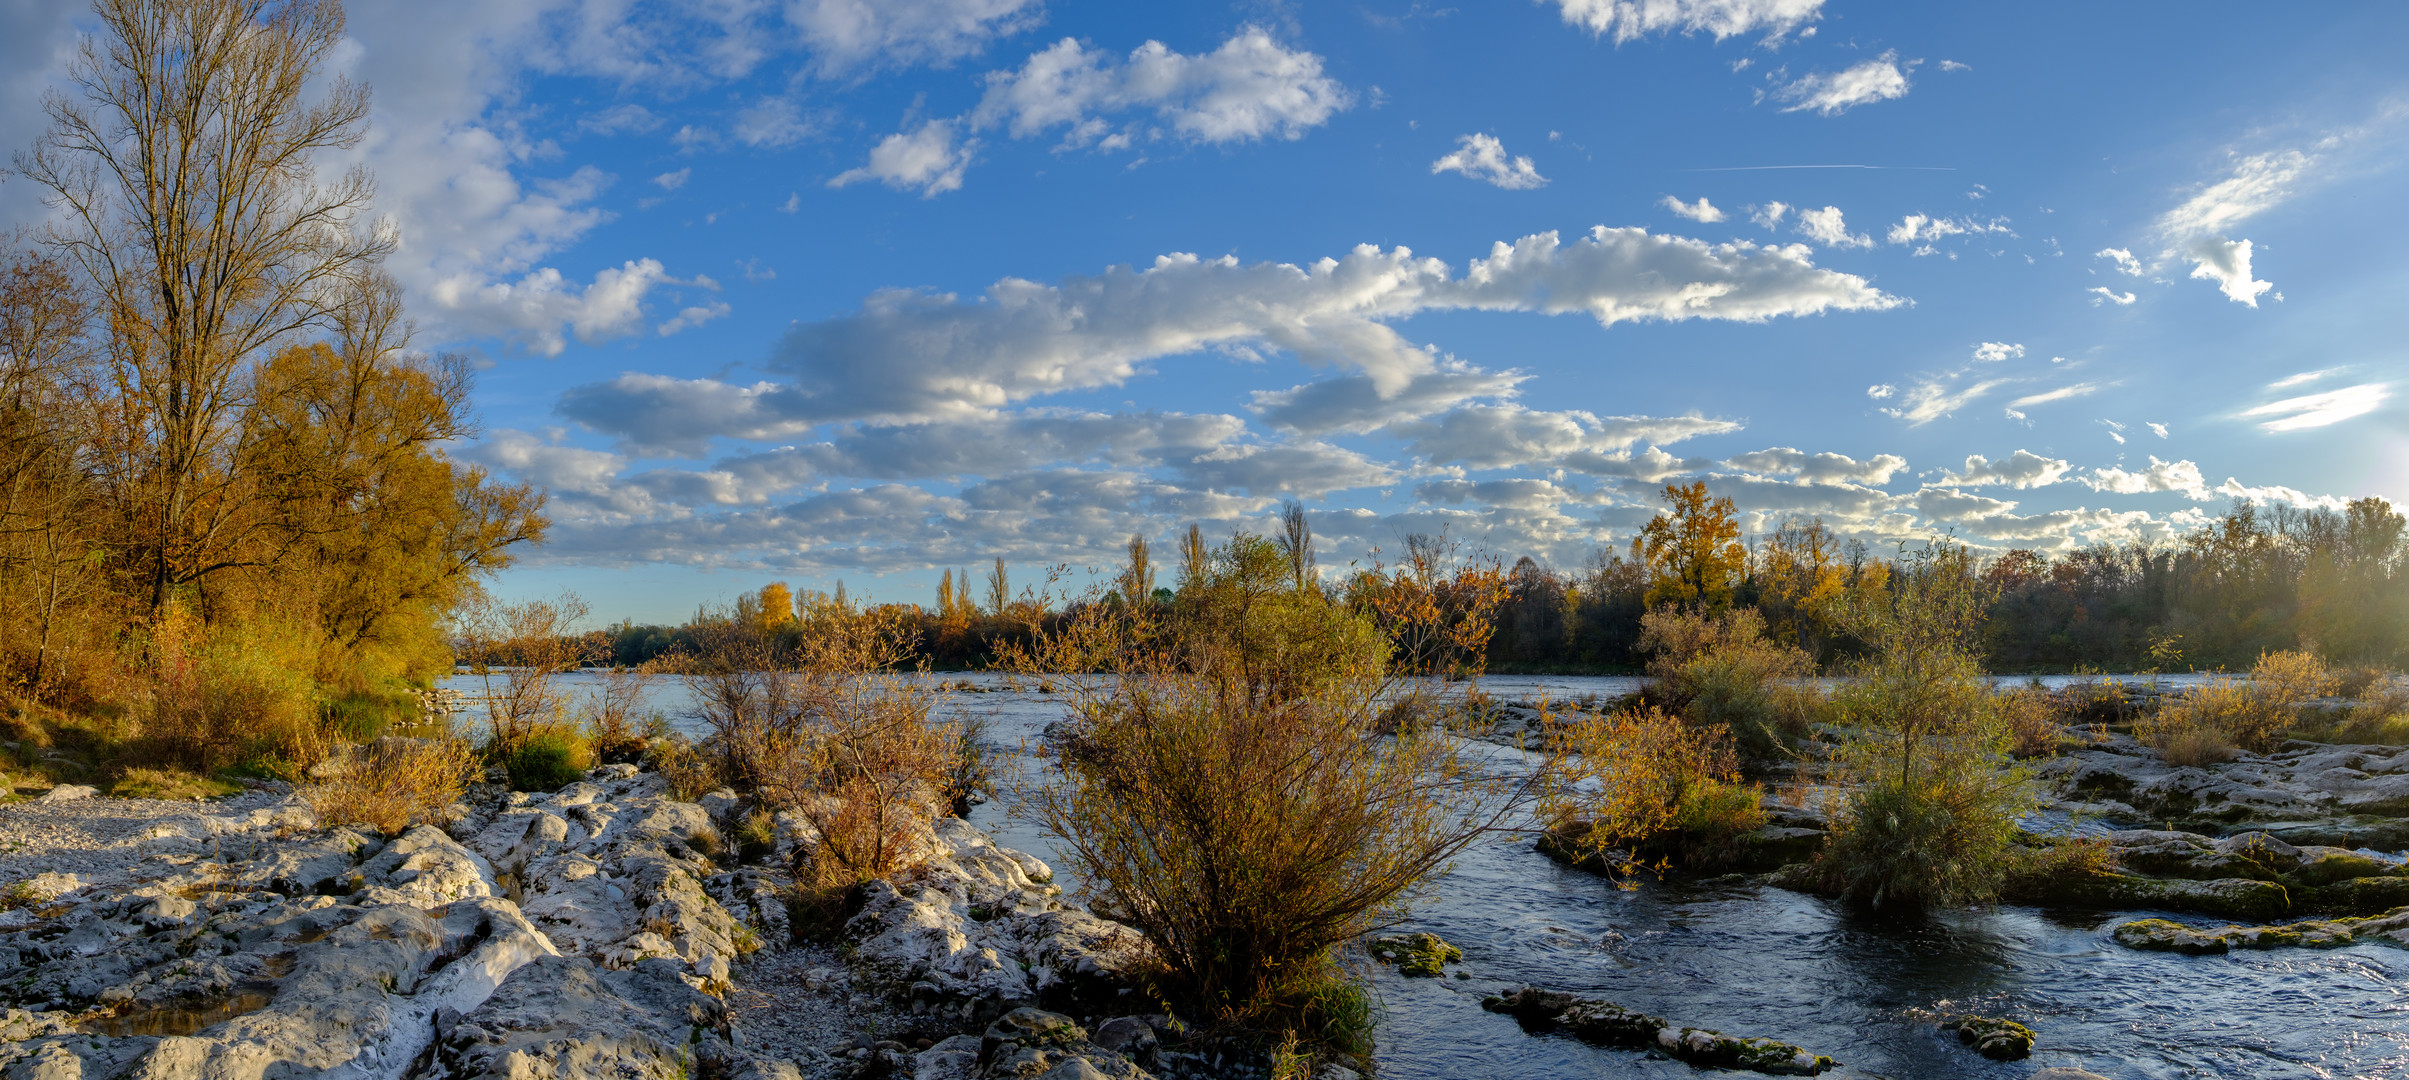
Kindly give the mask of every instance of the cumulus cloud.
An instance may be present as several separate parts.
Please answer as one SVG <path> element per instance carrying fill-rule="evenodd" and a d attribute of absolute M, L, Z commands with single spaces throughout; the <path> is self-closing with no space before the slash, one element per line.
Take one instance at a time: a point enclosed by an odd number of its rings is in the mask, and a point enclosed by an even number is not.
<path fill-rule="evenodd" d="M 1433 464 L 1487 468 L 1556 463 L 1571 454 L 1583 452 L 1616 453 L 1642 443 L 1665 445 L 1704 435 L 1723 434 L 1741 430 L 1739 422 L 1696 415 L 1669 417 L 1627 416 L 1602 417 L 1580 410 L 1553 412 L 1508 405 L 1468 405 L 1431 420 L 1391 424 L 1387 433 L 1410 441 L 1406 451 Z"/>
<path fill-rule="evenodd" d="M 2244 410 L 2241 415 L 2248 417 L 2268 417 L 2258 425 L 2268 432 L 2283 432 L 2324 427 L 2374 412 L 2384 404 L 2390 393 L 2390 383 L 2368 383 L 2324 392 L 2288 398 Z"/>
<path fill-rule="evenodd" d="M 682 168 L 675 171 L 661 174 L 654 177 L 652 182 L 666 191 L 674 191 L 684 186 L 690 178 L 692 173 L 692 168 Z"/>
<path fill-rule="evenodd" d="M 1766 230 L 1773 230 L 1777 227 L 1791 208 L 1788 204 L 1778 201 L 1771 201 L 1760 207 L 1751 207 L 1750 220 Z"/>
<path fill-rule="evenodd" d="M 1770 38 L 1778 38 L 1818 18 L 1823 0 L 1553 0 L 1560 8 L 1565 22 L 1621 43 L 1654 33 L 1677 31 L 1687 34 L 1708 33 L 1719 41 L 1728 37 L 1762 31 Z"/>
<path fill-rule="evenodd" d="M 1974 349 L 1972 355 L 1975 360 L 1981 362 L 1996 362 L 2023 357 L 2027 351 L 2021 343 L 1981 342 Z"/>
<path fill-rule="evenodd" d="M 2137 295 L 2130 291 L 2120 293 L 2106 286 L 2095 286 L 2087 291 L 2094 294 L 2093 305 L 2097 306 L 2103 303 L 2113 303 L 2119 306 L 2131 305 L 2137 301 Z"/>
<path fill-rule="evenodd" d="M 812 52 L 816 68 L 824 75 L 838 75 L 869 68 L 952 62 L 977 53 L 989 42 L 1033 27 L 1043 15 L 1040 0 L 790 0 L 785 14 Z"/>
<path fill-rule="evenodd" d="M 827 182 L 830 188 L 842 188 L 864 180 L 875 180 L 897 190 L 919 189 L 924 199 L 959 188 L 978 145 L 976 138 L 957 142 L 954 120 L 937 119 L 924 122 L 917 130 L 888 135 L 872 150 L 866 165 L 845 171 Z"/>
<path fill-rule="evenodd" d="M 1548 181 L 1536 171 L 1533 161 L 1528 156 L 1508 157 L 1499 138 L 1483 133 L 1461 136 L 1458 148 L 1433 162 L 1430 170 L 1433 175 L 1450 171 L 1509 190 L 1527 190 L 1544 186 Z"/>
<path fill-rule="evenodd" d="M 1731 467 L 1763 475 L 1789 477 L 1802 484 L 1839 484 L 1886 485 L 1893 475 L 1906 467 L 1905 458 L 1890 454 L 1878 454 L 1862 462 L 1838 453 L 1824 452 L 1811 455 L 1795 448 L 1776 447 L 1731 457 L 1727 463 Z"/>
<path fill-rule="evenodd" d="M 1903 97 L 1910 91 L 1909 73 L 1919 61 L 1899 62 L 1896 51 L 1892 50 L 1837 72 L 1811 73 L 1771 91 L 1775 99 L 1791 103 L 1782 109 L 1786 112 L 1813 110 L 1824 116 L 1834 116 L 1860 105 Z"/>
<path fill-rule="evenodd" d="M 2222 293 L 2231 300 L 2256 308 L 2259 297 L 2274 288 L 2270 281 L 2253 280 L 2252 261 L 2253 244 L 2251 240 L 2230 241 L 2215 237 L 2202 237 L 2187 244 L 2186 253 L 2196 264 L 2190 276 L 2194 279 L 2215 281 Z"/>
<path fill-rule="evenodd" d="M 2166 462 L 2151 455 L 2147 469 L 2131 470 L 2113 466 L 2094 469 L 2082 482 L 2097 491 L 2120 494 L 2175 493 L 2195 501 L 2205 501 L 2218 498 L 2233 498 L 2280 502 L 2300 507 L 2340 508 L 2348 500 L 2334 496 L 2318 496 L 2281 485 L 2250 487 L 2231 477 L 2214 486 L 2207 483 L 2198 466 L 2190 460 Z"/>
<path fill-rule="evenodd" d="M 1797 232 L 1828 247 L 1872 247 L 1873 240 L 1866 235 L 1848 233 L 1842 211 L 1833 205 L 1817 210 L 1801 210 L 1798 215 Z"/>
<path fill-rule="evenodd" d="M 1287 495 L 1317 499 L 1335 490 L 1370 487 L 1395 481 L 1399 472 L 1356 451 L 1315 441 L 1274 445 L 1252 444 L 1217 448 L 1176 466 L 1173 472 L 1191 485 L 1210 489 L 1237 489 L 1256 495 Z"/>
<path fill-rule="evenodd" d="M 2059 482 L 2072 469 L 2069 461 L 2045 457 L 2019 448 L 2006 459 L 1994 463 L 1981 454 L 1968 455 L 1961 470 L 1945 471 L 1940 483 L 1959 487 L 2004 486 L 2020 489 L 2038 488 Z"/>
<path fill-rule="evenodd" d="M 742 388 L 714 381 L 632 377 L 577 389 L 562 404 L 570 416 L 617 435 L 642 427 L 657 442 L 665 422 L 700 419 L 690 402 L 711 399 L 720 418 L 702 429 L 781 430 L 847 418 L 921 419 L 978 413 L 1038 395 L 1121 384 L 1150 361 L 1217 348 L 1276 347 L 1310 362 L 1361 372 L 1383 399 L 1405 393 L 1419 377 L 1443 370 L 1431 350 L 1406 342 L 1387 322 L 1425 311 L 1466 309 L 1588 315 L 1606 327 L 1625 321 L 1760 320 L 1832 311 L 1885 310 L 1901 303 L 1858 277 L 1814 266 L 1807 248 L 1721 244 L 1601 227 L 1568 242 L 1553 231 L 1499 244 L 1458 278 L 1440 261 L 1370 245 L 1305 266 L 1167 254 L 1144 270 L 1122 267 L 1052 285 L 1007 278 L 970 303 L 950 294 L 889 290 L 872 295 L 856 313 L 793 327 L 776 348 L 770 366 L 793 376 L 793 383 Z"/>
<path fill-rule="evenodd" d="M 591 283 L 580 286 L 550 267 L 525 274 L 514 282 L 482 282 L 467 274 L 435 282 L 428 291 L 429 298 L 445 315 L 448 326 L 463 334 L 511 339 L 539 355 L 556 356 L 565 349 L 569 336 L 589 345 L 642 332 L 646 319 L 646 298 L 654 287 L 675 282 L 661 263 L 648 257 L 599 272 Z"/>
<path fill-rule="evenodd" d="M 1694 204 L 1684 202 L 1675 196 L 1667 195 L 1659 203 L 1678 216 L 1700 223 L 1716 223 L 1726 220 L 1725 212 L 1713 206 L 1705 196 L 1700 196 Z"/>
<path fill-rule="evenodd" d="M 1869 398 L 1876 400 L 1888 399 L 1896 394 L 1896 387 L 1890 384 L 1875 384 L 1868 387 L 1866 392 Z"/>
<path fill-rule="evenodd" d="M 1308 434 L 1337 432 L 1364 433 L 1396 422 L 1415 420 L 1446 411 L 1476 399 L 1509 397 L 1527 376 L 1514 372 L 1489 372 L 1452 359 L 1440 359 L 1432 370 L 1414 375 L 1403 388 L 1387 394 L 1370 376 L 1353 373 L 1281 390 L 1253 392 L 1250 408 L 1276 428 Z"/>
<path fill-rule="evenodd" d="M 1296 139 L 1352 104 L 1352 94 L 1323 73 L 1323 59 L 1314 53 L 1286 48 L 1261 27 L 1246 26 L 1209 54 L 1183 55 L 1156 41 L 1147 41 L 1122 60 L 1068 38 L 1032 56 L 1019 71 L 990 73 L 986 93 L 968 121 L 977 128 L 1005 127 L 1015 139 L 1063 129 L 1063 146 L 1127 147 L 1140 137 L 1169 137 L 1195 143 L 1225 143 L 1270 138 Z M 1116 123 L 1113 117 L 1134 112 L 1151 114 L 1160 128 Z"/>

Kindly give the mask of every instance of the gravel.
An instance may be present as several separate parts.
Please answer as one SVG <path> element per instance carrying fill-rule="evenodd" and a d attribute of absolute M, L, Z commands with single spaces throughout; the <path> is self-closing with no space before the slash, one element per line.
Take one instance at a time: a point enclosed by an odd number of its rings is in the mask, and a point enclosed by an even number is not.
<path fill-rule="evenodd" d="M 138 850 L 142 831 L 161 820 L 196 814 L 237 815 L 282 804 L 290 792 L 284 784 L 270 784 L 234 795 L 205 801 L 184 801 L 95 797 L 51 802 L 27 801 L 0 804 L 0 882 L 27 880 L 45 873 L 71 874 L 85 884 L 115 890 L 158 875 L 156 865 L 142 872 L 146 857 Z"/>
<path fill-rule="evenodd" d="M 899 1041 L 906 1049 L 917 1049 L 911 1016 L 891 1011 L 880 998 L 852 993 L 844 962 L 833 949 L 818 944 L 798 944 L 782 951 L 753 953 L 734 967 L 733 988 L 724 996 L 741 1046 L 775 1057 L 790 1059 L 807 1078 L 851 1077 L 858 1066 L 852 1055 L 884 1040 Z"/>

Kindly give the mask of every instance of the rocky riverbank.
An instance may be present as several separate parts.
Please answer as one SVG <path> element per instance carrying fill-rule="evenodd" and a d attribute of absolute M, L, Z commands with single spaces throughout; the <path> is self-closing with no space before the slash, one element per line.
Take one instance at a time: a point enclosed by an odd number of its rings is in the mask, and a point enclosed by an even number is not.
<path fill-rule="evenodd" d="M 444 827 L 420 826 L 389 839 L 320 824 L 290 793 L 271 787 L 205 805 L 92 798 L 0 806 L 0 870 L 13 885 L 0 925 L 0 1076 L 53 1078 L 574 1076 L 788 1078 L 900 1073 L 920 1076 L 1205 1074 L 1210 1059 L 1166 1049 L 1129 986 L 1150 958 L 1138 934 L 1066 903 L 1047 866 L 949 818 L 923 838 L 925 866 L 900 881 L 871 883 L 834 941 L 797 944 L 789 930 L 787 872 L 809 826 L 781 817 L 774 851 L 746 864 L 720 839 L 749 808 L 725 791 L 690 803 L 670 798 L 661 777 L 618 764 L 549 795 L 479 788 Z"/>

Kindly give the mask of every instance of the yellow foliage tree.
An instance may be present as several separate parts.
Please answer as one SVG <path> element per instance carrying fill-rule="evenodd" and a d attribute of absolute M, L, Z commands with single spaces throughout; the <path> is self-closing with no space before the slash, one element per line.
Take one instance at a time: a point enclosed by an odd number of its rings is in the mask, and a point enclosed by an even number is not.
<path fill-rule="evenodd" d="M 785 582 L 773 582 L 763 587 L 759 593 L 758 627 L 762 633 L 769 635 L 777 634 L 795 621 L 795 605 L 791 588 Z"/>
<path fill-rule="evenodd" d="M 1734 503 L 1728 497 L 1710 498 L 1704 480 L 1687 485 L 1669 485 L 1663 490 L 1671 510 L 1657 515 L 1633 541 L 1633 559 L 1646 567 L 1649 578 L 1647 604 L 1698 604 L 1715 610 L 1727 606 L 1747 563 Z"/>

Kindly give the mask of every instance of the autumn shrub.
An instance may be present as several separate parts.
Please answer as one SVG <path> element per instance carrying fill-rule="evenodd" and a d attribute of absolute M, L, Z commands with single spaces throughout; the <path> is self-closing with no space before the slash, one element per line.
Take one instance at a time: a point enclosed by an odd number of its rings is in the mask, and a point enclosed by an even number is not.
<path fill-rule="evenodd" d="M 670 796 L 681 801 L 692 801 L 704 794 L 719 789 L 725 784 L 715 756 L 702 752 L 691 739 L 661 723 L 658 730 L 648 730 L 641 766 L 658 773 L 668 782 Z"/>
<path fill-rule="evenodd" d="M 1998 890 L 2002 898 L 2016 902 L 2047 903 L 2064 897 L 2068 884 L 2115 875 L 2120 869 L 2115 846 L 2106 837 L 2054 836 L 2016 848 Z"/>
<path fill-rule="evenodd" d="M 2333 679 L 2318 657 L 2308 652 L 2277 652 L 2262 655 L 2247 679 L 2217 679 L 2182 696 L 2162 701 L 2157 711 L 2138 720 L 2134 728 L 2135 736 L 2159 751 L 2172 764 L 2203 764 L 2229 759 L 2234 748 L 2260 753 L 2271 752 L 2298 723 L 2297 705 L 2330 691 Z"/>
<path fill-rule="evenodd" d="M 1756 761 L 1780 758 L 1788 747 L 1808 734 L 1817 706 L 1817 691 L 1806 682 L 1815 672 L 1814 660 L 1801 650 L 1766 639 L 1763 619 L 1753 608 L 1734 608 L 1716 616 L 1668 606 L 1647 613 L 1642 620 L 1641 648 L 1652 653 L 1647 669 L 1653 680 L 1652 693 L 1694 725 L 1725 727 L 1741 753 Z"/>
<path fill-rule="evenodd" d="M 2048 692 L 2035 688 L 2019 688 L 1998 693 L 1992 702 L 2009 742 L 2011 753 L 2019 759 L 2053 755 L 2058 751 L 2064 732 L 2057 702 Z"/>
<path fill-rule="evenodd" d="M 1840 625 L 1868 649 L 1836 696 L 1839 711 L 1857 731 L 1840 749 L 1837 772 L 1847 785 L 1815 869 L 1827 887 L 1847 900 L 1876 907 L 1924 908 L 1992 897 L 2012 867 L 2016 821 L 2031 802 L 2024 775 L 2009 760 L 2010 741 L 1994 695 L 1983 682 L 1975 650 L 1990 590 L 1975 573 L 1971 555 L 1963 546 L 1939 539 L 1900 554 L 1885 591 L 1853 595 L 1837 612 Z"/>
<path fill-rule="evenodd" d="M 1055 834 L 1097 911 L 1142 930 L 1165 965 L 1157 993 L 1182 1012 L 1215 1027 L 1296 1037 L 1339 1051 L 1364 1038 L 1367 1018 L 1334 961 L 1336 947 L 1398 918 L 1432 875 L 1511 808 L 1520 789 L 1484 773 L 1480 758 L 1426 725 L 1402 725 L 1382 736 L 1380 718 L 1398 687 L 1388 662 L 1395 628 L 1304 581 L 1272 542 L 1243 536 L 1190 558 L 1174 603 L 1163 616 L 1094 604 L 1011 659 L 1021 671 L 1067 673 L 1070 722 L 1046 749 L 1059 769 L 1021 792 L 1025 809 Z"/>
<path fill-rule="evenodd" d="M 390 837 L 418 824 L 445 825 L 450 808 L 458 802 L 479 769 L 478 757 L 466 741 L 452 735 L 429 739 L 387 738 L 331 760 L 317 770 L 319 774 L 296 791 L 325 826 L 358 824 Z"/>
<path fill-rule="evenodd" d="M 1593 858 L 1618 875 L 1675 861 L 1704 867 L 1725 862 L 1735 851 L 1741 837 L 1765 824 L 1758 786 L 1738 784 L 1738 759 L 1725 730 L 1719 726 L 1697 727 L 1650 707 L 1605 715 L 1578 713 L 1549 726 L 1551 782 L 1538 808 L 1554 842 L 1578 860 Z"/>
<path fill-rule="evenodd" d="M 550 792 L 582 779 L 595 760 L 593 747 L 575 725 L 556 721 L 527 723 L 518 729 L 515 738 L 505 743 L 498 737 L 488 747 L 488 754 L 509 773 L 511 786 L 517 791 Z"/>

